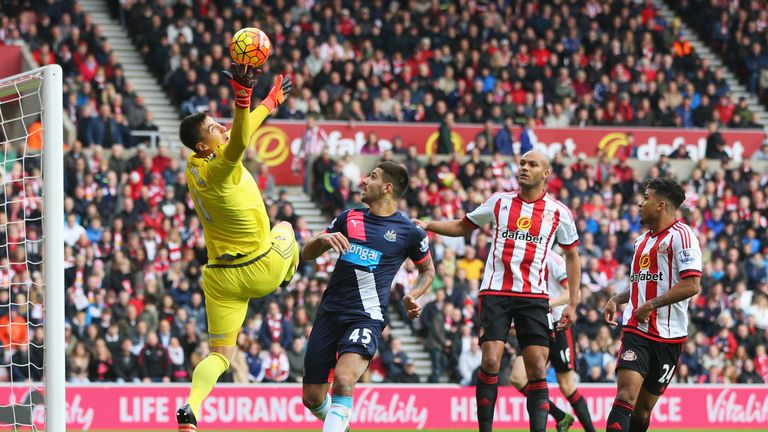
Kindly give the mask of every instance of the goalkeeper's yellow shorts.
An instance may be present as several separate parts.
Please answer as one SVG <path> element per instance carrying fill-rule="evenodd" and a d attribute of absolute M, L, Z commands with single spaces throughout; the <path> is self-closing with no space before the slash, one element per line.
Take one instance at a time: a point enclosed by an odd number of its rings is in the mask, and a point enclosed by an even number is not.
<path fill-rule="evenodd" d="M 245 256 L 230 261 L 212 260 L 202 269 L 202 285 L 205 296 L 206 311 L 208 324 L 209 340 L 210 346 L 234 346 L 240 329 L 245 319 L 250 298 L 258 298 L 270 294 L 285 281 L 290 281 L 294 276 L 299 260 L 299 248 L 291 225 L 285 222 L 275 225 L 270 234 L 270 244 Z"/>

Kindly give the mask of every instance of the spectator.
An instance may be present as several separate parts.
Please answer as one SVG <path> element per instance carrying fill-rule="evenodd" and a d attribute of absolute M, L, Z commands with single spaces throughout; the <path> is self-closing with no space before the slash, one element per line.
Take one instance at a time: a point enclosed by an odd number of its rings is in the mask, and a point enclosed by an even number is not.
<path fill-rule="evenodd" d="M 465 386 L 470 385 L 474 385 L 476 378 L 476 374 L 477 370 L 480 366 L 482 355 L 480 349 L 478 337 L 474 336 L 469 345 L 469 349 L 462 352 L 459 358 L 459 363 L 458 367 L 460 376 L 461 378 L 459 384 Z"/>
<path fill-rule="evenodd" d="M 408 359 L 404 364 L 404 368 L 402 372 L 394 376 L 391 381 L 394 383 L 411 384 L 417 384 L 421 382 L 419 377 L 415 370 L 415 361 Z"/>
<path fill-rule="evenodd" d="M 276 301 L 271 301 L 267 306 L 268 311 L 261 328 L 260 339 L 262 346 L 271 346 L 272 342 L 276 342 L 285 348 L 290 347 L 292 340 L 292 334 L 291 325 L 287 318 L 281 313 L 279 305 Z"/>
<path fill-rule="evenodd" d="M 113 360 L 115 374 L 117 382 L 139 382 L 139 371 L 138 358 L 133 352 L 133 344 L 131 339 L 125 339 L 121 342 L 119 351 L 115 356 Z"/>
<path fill-rule="evenodd" d="M 110 382 L 116 379 L 115 371 L 112 354 L 108 348 L 106 342 L 102 339 L 98 339 L 95 344 L 92 354 L 92 359 L 89 366 L 89 378 L 90 382 Z"/>
<path fill-rule="evenodd" d="M 305 356 L 305 340 L 302 336 L 294 338 L 290 349 L 286 354 L 288 358 L 289 366 L 289 381 L 294 382 L 302 382 L 303 376 L 303 368 Z"/>
<path fill-rule="evenodd" d="M 738 378 L 738 384 L 764 384 L 765 382 L 762 376 L 756 371 L 754 362 L 752 359 L 748 359 L 744 362 L 743 371 Z"/>
<path fill-rule="evenodd" d="M 401 341 L 396 338 L 392 338 L 391 342 L 390 349 L 382 354 L 382 362 L 386 369 L 386 373 L 388 377 L 397 377 L 403 374 L 404 370 L 404 366 L 408 363 L 409 359 L 406 353 L 402 351 Z"/>
<path fill-rule="evenodd" d="M 497 133 L 493 142 L 493 152 L 497 152 L 504 155 L 511 156 L 514 152 L 513 144 L 514 142 L 514 135 L 513 131 L 514 125 L 514 121 L 512 117 L 505 117 L 503 126 Z"/>
<path fill-rule="evenodd" d="M 519 154 L 522 155 L 533 149 L 537 142 L 537 138 L 534 130 L 536 123 L 535 119 L 529 118 L 526 124 L 526 126 L 521 133 L 520 138 L 520 149 Z"/>
<path fill-rule="evenodd" d="M 246 353 L 246 362 L 248 366 L 248 376 L 249 382 L 254 383 L 260 382 L 264 379 L 265 370 L 262 363 L 261 348 L 260 344 L 257 340 L 252 340 Z"/>
<path fill-rule="evenodd" d="M 264 382 L 285 382 L 289 376 L 290 366 L 289 361 L 284 349 L 279 342 L 276 341 L 271 343 L 269 351 L 262 351 L 260 355 L 262 367 L 264 367 Z"/>
<path fill-rule="evenodd" d="M 451 154 L 453 151 L 453 141 L 452 137 L 453 129 L 455 126 L 454 117 L 454 113 L 447 113 L 444 119 L 440 124 L 438 132 L 437 145 L 435 151 L 438 154 Z"/>
<path fill-rule="evenodd" d="M 171 381 L 171 363 L 167 351 L 159 342 L 158 335 L 154 332 L 149 332 L 146 337 L 146 341 L 141 349 L 138 359 L 138 364 L 140 372 L 140 376 L 145 383 L 154 382 L 164 382 L 166 383 Z"/>

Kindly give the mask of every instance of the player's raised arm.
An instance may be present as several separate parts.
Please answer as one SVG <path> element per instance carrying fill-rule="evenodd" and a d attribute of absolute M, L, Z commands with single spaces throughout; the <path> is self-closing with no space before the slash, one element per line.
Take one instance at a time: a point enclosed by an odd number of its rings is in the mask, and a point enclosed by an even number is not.
<path fill-rule="evenodd" d="M 259 69 L 245 65 L 240 65 L 233 63 L 230 72 L 223 72 L 227 77 L 235 95 L 235 102 L 236 106 L 231 133 L 231 140 L 224 150 L 224 157 L 231 162 L 236 162 L 241 159 L 252 134 L 261 124 L 272 111 L 285 101 L 291 89 L 292 85 L 290 76 L 279 75 L 275 84 L 268 95 L 257 108 L 251 111 L 250 106 L 253 87 L 256 83 L 261 72 Z"/>

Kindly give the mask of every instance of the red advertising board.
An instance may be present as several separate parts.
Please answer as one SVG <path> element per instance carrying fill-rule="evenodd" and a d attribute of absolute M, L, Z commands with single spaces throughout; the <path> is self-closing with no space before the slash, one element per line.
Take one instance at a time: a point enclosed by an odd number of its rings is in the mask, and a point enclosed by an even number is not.
<path fill-rule="evenodd" d="M 22 61 L 22 54 L 21 47 L 13 45 L 0 45 L 0 56 L 3 60 L 0 64 L 0 79 L 21 73 Z"/>
<path fill-rule="evenodd" d="M 627 145 L 627 132 L 632 133 L 638 146 L 638 159 L 643 160 L 657 160 L 660 155 L 669 153 L 680 145 L 685 146 L 694 161 L 701 159 L 705 155 L 707 131 L 702 129 L 640 128 L 627 129 L 613 128 L 576 128 L 548 129 L 536 129 L 536 148 L 551 156 L 565 148 L 572 154 L 584 153 L 589 157 L 596 155 L 598 149 L 605 149 L 611 157 L 620 148 Z M 400 137 L 405 145 L 416 145 L 420 154 L 432 154 L 438 134 L 438 124 L 398 123 L 371 123 L 319 122 L 320 127 L 328 134 L 326 146 L 333 157 L 349 154 L 359 154 L 370 132 L 376 133 L 381 149 L 391 148 L 393 139 Z M 252 140 L 262 161 L 268 164 L 279 185 L 299 185 L 303 183 L 303 172 L 290 170 L 295 156 L 302 152 L 302 136 L 306 126 L 304 122 L 271 120 L 254 133 Z M 721 132 L 726 142 L 726 149 L 735 161 L 749 158 L 760 146 L 766 135 L 760 130 L 732 130 Z M 456 151 L 463 154 L 474 141 L 476 135 L 482 130 L 481 125 L 457 125 L 453 130 L 452 139 Z M 513 134 L 519 139 L 520 129 Z"/>
<path fill-rule="evenodd" d="M 433 385 L 411 386 L 389 385 L 372 386 L 360 385 L 354 395 L 351 430 L 476 430 L 476 409 L 474 388 L 449 385 Z M 185 402 L 189 387 L 177 385 L 159 385 L 153 386 L 120 384 L 111 386 L 93 385 L 69 385 L 66 390 L 66 414 L 68 430 L 133 430 L 170 430 L 175 428 L 175 409 Z M 708 385 L 671 386 L 658 402 L 652 417 L 652 428 L 683 430 L 763 430 L 768 422 L 768 386 Z M 321 429 L 321 423 L 303 406 L 300 385 L 260 385 L 247 386 L 218 386 L 203 404 L 198 424 L 202 430 L 274 430 Z M 527 428 L 528 422 L 525 399 L 513 387 L 500 387 L 494 426 L 499 429 Z M 602 430 L 616 393 L 614 385 L 585 385 L 579 389 L 585 397 L 595 425 Z M 8 407 L 30 401 L 26 389 L 0 386 L 0 407 Z M 23 410 L 0 410 L 0 429 L 6 429 Z M 572 412 L 568 401 L 554 388 L 550 388 L 552 399 L 562 409 Z M 32 415 L 38 427 L 43 427 L 44 411 L 38 408 Z"/>

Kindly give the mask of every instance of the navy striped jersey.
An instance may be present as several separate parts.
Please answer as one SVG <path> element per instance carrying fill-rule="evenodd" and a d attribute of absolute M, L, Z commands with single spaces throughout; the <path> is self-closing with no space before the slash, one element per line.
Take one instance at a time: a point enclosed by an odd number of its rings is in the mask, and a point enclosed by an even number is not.
<path fill-rule="evenodd" d="M 386 321 L 392 282 L 405 259 L 409 258 L 417 264 L 429 258 L 429 241 L 425 231 L 419 228 L 399 212 L 386 217 L 380 217 L 373 214 L 367 209 L 346 210 L 337 216 L 326 229 L 326 233 L 340 232 L 349 240 L 350 250 L 339 257 L 321 301 L 319 312 L 361 316 L 377 320 Z"/>

